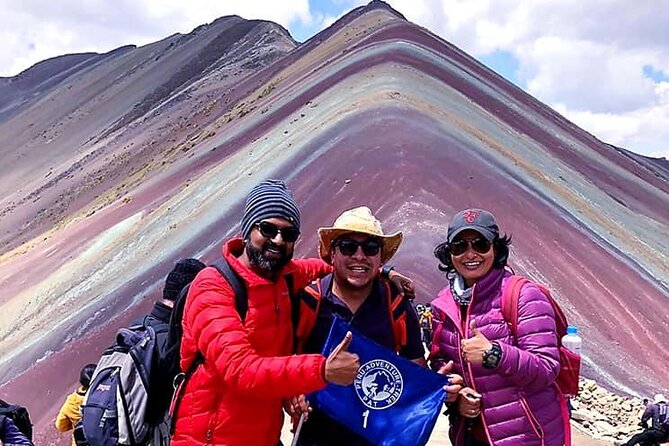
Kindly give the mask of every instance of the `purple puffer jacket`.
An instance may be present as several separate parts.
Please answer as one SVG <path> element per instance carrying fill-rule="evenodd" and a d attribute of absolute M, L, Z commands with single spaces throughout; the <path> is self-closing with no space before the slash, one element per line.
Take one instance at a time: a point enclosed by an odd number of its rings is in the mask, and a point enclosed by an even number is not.
<path fill-rule="evenodd" d="M 443 360 L 455 360 L 454 373 L 462 374 L 466 385 L 474 389 L 482 395 L 482 417 L 489 441 L 492 446 L 561 446 L 564 442 L 564 429 L 561 404 L 553 384 L 559 370 L 559 357 L 553 310 L 548 300 L 538 288 L 526 284 L 521 291 L 518 307 L 517 341 L 504 320 L 501 310 L 501 296 L 511 274 L 501 269 L 493 269 L 474 285 L 471 303 L 466 315 L 466 320 L 462 322 L 460 307 L 454 300 L 449 287 L 444 288 L 432 303 L 435 335 L 431 356 L 434 365 Z M 486 369 L 481 366 L 466 363 L 461 356 L 460 344 L 462 337 L 471 338 L 470 324 L 472 320 L 488 340 L 498 342 L 503 352 L 501 361 L 495 369 Z M 458 416 L 450 431 L 452 445 L 460 446 L 464 445 L 464 418 Z"/>

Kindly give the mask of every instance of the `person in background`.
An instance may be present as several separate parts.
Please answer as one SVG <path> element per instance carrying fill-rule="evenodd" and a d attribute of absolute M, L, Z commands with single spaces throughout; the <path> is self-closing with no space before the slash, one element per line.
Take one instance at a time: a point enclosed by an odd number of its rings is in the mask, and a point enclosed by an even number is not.
<path fill-rule="evenodd" d="M 433 318 L 432 314 L 431 305 L 427 304 L 426 306 L 421 305 L 417 306 L 417 310 L 419 306 L 420 308 L 418 312 L 419 323 L 421 330 L 421 338 L 426 347 L 429 351 L 432 341 L 432 326 Z"/>
<path fill-rule="evenodd" d="M 652 404 L 648 404 L 642 416 L 640 425 L 646 429 L 642 432 L 633 436 L 628 442 L 623 444 L 623 446 L 634 446 L 638 444 L 645 445 L 659 444 L 669 441 L 669 406 L 665 397 L 661 394 L 655 394 Z M 651 421 L 651 426 L 648 428 L 648 421 Z"/>
<path fill-rule="evenodd" d="M 490 212 L 480 209 L 467 209 L 457 213 L 449 223 L 446 240 L 435 248 L 435 255 L 441 263 L 439 268 L 446 273 L 448 283 L 432 303 L 435 333 L 430 358 L 432 368 L 439 369 L 446 361 L 454 361 L 454 372 L 463 375 L 464 385 L 457 400 L 449 405 L 450 439 L 454 446 L 472 445 L 477 446 L 562 446 L 565 441 L 562 407 L 554 383 L 560 367 L 553 309 L 547 297 L 531 283 L 523 286 L 519 296 L 517 335 L 516 339 L 505 321 L 500 308 L 501 297 L 511 273 L 505 270 L 511 238 L 500 234 L 497 222 Z"/>
<path fill-rule="evenodd" d="M 169 443 L 170 421 L 168 415 L 170 402 L 173 392 L 173 382 L 175 377 L 180 371 L 172 355 L 173 346 L 169 345 L 169 334 L 170 320 L 175 301 L 196 276 L 206 265 L 194 258 L 186 258 L 178 261 L 166 277 L 161 296 L 155 303 L 150 313 L 135 321 L 133 325 L 140 324 L 148 327 L 152 327 L 156 334 L 156 347 L 152 363 L 150 381 L 151 392 L 148 397 L 145 420 L 150 426 L 150 431 L 147 437 L 151 446 L 160 446 Z"/>
<path fill-rule="evenodd" d="M 66 432 L 74 429 L 76 424 L 81 418 L 81 406 L 83 402 L 87 391 L 90 385 L 91 379 L 96 368 L 96 364 L 87 364 L 80 370 L 79 379 L 79 386 L 70 394 L 67 397 L 60 409 L 55 420 L 55 428 L 60 432 Z M 74 438 L 72 438 L 72 446 L 76 446 Z"/>

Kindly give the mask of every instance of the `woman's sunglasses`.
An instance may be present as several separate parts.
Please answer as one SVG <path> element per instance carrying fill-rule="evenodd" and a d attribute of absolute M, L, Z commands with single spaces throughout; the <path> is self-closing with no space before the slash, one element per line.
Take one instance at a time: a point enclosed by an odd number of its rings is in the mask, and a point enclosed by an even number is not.
<path fill-rule="evenodd" d="M 378 240 L 370 239 L 360 242 L 350 239 L 337 239 L 332 246 L 338 248 L 341 253 L 346 256 L 351 256 L 355 254 L 360 246 L 364 255 L 369 257 L 376 256 L 381 251 L 381 244 Z"/>
<path fill-rule="evenodd" d="M 448 249 L 450 254 L 454 256 L 458 256 L 466 252 L 469 246 L 476 252 L 481 254 L 485 254 L 489 251 L 491 247 L 491 243 L 487 239 L 483 238 L 478 238 L 471 241 L 463 240 L 464 239 L 457 240 L 449 244 Z"/>
<path fill-rule="evenodd" d="M 295 226 L 291 226 L 280 228 L 276 225 L 272 223 L 264 221 L 262 221 L 255 224 L 255 226 L 259 229 L 261 235 L 266 238 L 270 239 L 274 239 L 280 231 L 280 233 L 284 242 L 291 243 L 296 241 L 300 235 L 300 231 Z"/>

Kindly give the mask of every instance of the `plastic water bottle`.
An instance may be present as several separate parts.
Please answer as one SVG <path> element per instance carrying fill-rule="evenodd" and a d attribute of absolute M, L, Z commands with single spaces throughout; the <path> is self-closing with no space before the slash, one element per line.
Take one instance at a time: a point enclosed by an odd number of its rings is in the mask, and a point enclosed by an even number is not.
<path fill-rule="evenodd" d="M 561 341 L 564 348 L 580 356 L 581 357 L 582 339 L 578 334 L 578 330 L 577 326 L 567 325 L 567 334 L 562 337 Z M 567 371 L 567 376 L 573 377 L 577 379 L 580 373 L 580 370 L 575 370 L 576 365 L 573 362 L 569 361 L 561 364 L 561 373 Z M 565 393 L 565 396 L 568 400 L 576 396 L 577 394 Z"/>
<path fill-rule="evenodd" d="M 569 350 L 576 354 L 581 355 L 582 342 L 582 338 L 578 334 L 578 327 L 571 325 L 567 325 L 567 334 L 562 337 L 562 345 Z"/>
<path fill-rule="evenodd" d="M 578 394 L 578 388 L 572 387 L 577 384 L 580 373 L 580 362 L 575 362 L 571 359 L 566 361 L 563 357 L 560 366 L 560 374 L 565 373 L 568 378 L 569 376 L 568 383 L 564 385 L 571 390 L 569 393 L 565 392 L 564 396 L 567 397 L 567 401 Z M 567 325 L 567 334 L 562 337 L 562 347 L 579 356 L 581 356 L 581 346 L 584 342 L 578 334 L 578 328 L 573 325 Z M 571 407 L 568 403 L 567 407 Z M 570 393 L 575 391 L 575 394 Z M 575 382 L 572 380 L 578 380 Z"/>

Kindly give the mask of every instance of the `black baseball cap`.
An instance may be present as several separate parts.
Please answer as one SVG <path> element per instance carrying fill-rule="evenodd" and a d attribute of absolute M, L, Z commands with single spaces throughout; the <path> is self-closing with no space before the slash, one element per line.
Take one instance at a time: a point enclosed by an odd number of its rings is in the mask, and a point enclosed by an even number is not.
<path fill-rule="evenodd" d="M 496 221 L 493 215 L 488 211 L 481 209 L 471 208 L 459 212 L 453 217 L 449 225 L 447 239 L 449 244 L 462 232 L 469 229 L 474 230 L 484 236 L 488 241 L 492 242 L 499 234 L 499 229 Z"/>

